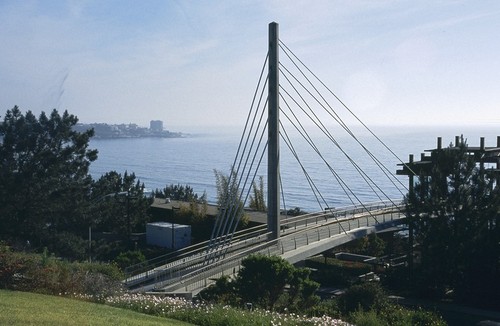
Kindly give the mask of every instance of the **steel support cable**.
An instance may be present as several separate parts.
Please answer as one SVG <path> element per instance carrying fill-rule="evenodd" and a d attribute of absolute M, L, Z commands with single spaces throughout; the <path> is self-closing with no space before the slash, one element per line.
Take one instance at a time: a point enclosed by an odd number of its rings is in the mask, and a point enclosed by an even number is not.
<path fill-rule="evenodd" d="M 263 148 L 257 166 L 253 175 L 252 180 L 249 187 L 248 188 L 247 194 L 245 198 L 244 203 L 247 201 L 252 188 L 253 183 L 254 183 L 263 158 L 266 152 L 268 144 L 268 142 L 267 141 Z M 241 218 L 244 215 L 239 215 L 238 218 L 233 226 L 233 229 L 231 233 L 230 232 L 230 237 L 228 241 L 228 245 L 230 243 L 233 237 L 239 222 L 240 222 Z M 259 143 L 261 142 L 264 134 L 267 128 L 263 128 L 263 130 Z M 224 251 L 222 256 L 224 257 L 227 252 L 227 247 Z M 255 154 L 254 159 L 257 153 L 257 152 L 256 150 Z M 242 189 L 242 193 L 243 191 L 245 189 Z"/>
<path fill-rule="evenodd" d="M 283 201 L 283 207 L 285 214 L 285 220 L 288 217 L 287 212 L 286 203 L 284 194 L 283 185 L 281 177 L 281 171 L 279 174 L 279 179 L 281 192 L 281 196 Z"/>
<path fill-rule="evenodd" d="M 234 161 L 233 166 L 234 167 L 237 159 L 239 155 L 245 134 L 247 129 L 257 96 L 262 80 L 269 56 L 269 54 L 267 54 L 263 65 L 261 71 L 257 85 L 254 94 L 250 108 L 244 128 L 240 141 Z M 210 250 L 215 234 L 219 231 L 216 231 L 218 223 L 220 224 L 221 217 L 220 210 L 216 219 L 216 222 L 212 230 L 211 239 L 209 244 L 207 245 Z M 267 83 L 267 77 L 266 80 Z"/>
<path fill-rule="evenodd" d="M 286 113 L 282 111 L 283 115 L 287 118 L 311 147 L 315 151 L 325 164 L 335 178 L 350 201 L 354 206 L 355 204 L 348 192 L 354 193 L 353 192 L 339 174 L 335 170 L 321 153 L 312 139 L 309 135 L 305 130 L 301 122 L 300 122 L 291 108 L 289 106 L 289 110 L 297 121 L 297 124 L 301 126 L 304 131 L 299 130 L 296 125 Z M 285 98 L 282 98 L 284 102 L 288 105 Z M 324 201 L 325 206 L 330 206 Z M 348 188 L 349 192 L 345 190 Z"/>
<path fill-rule="evenodd" d="M 346 132 L 348 132 L 365 151 L 372 159 L 379 168 L 401 194 L 404 195 L 395 184 L 386 172 L 388 170 L 378 158 L 377 158 L 367 149 L 347 127 Z M 328 133 L 333 141 L 333 136 L 326 130 L 328 130 L 317 116 L 304 98 L 290 80 L 284 72 L 283 75 L 308 108 L 310 112 L 314 115 L 315 119 L 320 123 L 322 127 L 317 128 L 323 128 L 325 134 Z M 324 108 L 326 112 L 330 114 L 330 116 L 342 126 L 343 122 L 342 123 L 336 118 L 331 115 L 331 114 L 317 98 L 289 71 L 286 67 L 282 66 L 299 84 L 309 95 L 315 99 L 318 104 Z M 384 192 L 381 188 L 376 185 L 377 184 L 363 172 L 373 184 L 386 198 L 390 200 L 390 199 Z M 383 200 L 374 189 L 370 185 L 370 187 L 380 200 Z M 402 183 L 398 180 L 399 183 L 404 187 L 405 187 Z M 288 92 L 287 94 L 293 99 L 293 98 Z M 295 101 L 297 105 L 301 105 L 296 101 Z M 306 115 L 306 111 L 302 109 Z M 313 118 L 308 117 L 313 121 Z M 365 182 L 369 183 L 365 179 Z M 333 142 L 337 143 L 336 141 Z"/>
<path fill-rule="evenodd" d="M 402 164 L 415 176 L 418 175 L 405 163 L 384 143 L 361 119 L 359 119 L 341 99 L 325 84 L 301 61 L 286 45 L 286 44 L 279 40 L 280 47 L 284 50 L 282 51 L 288 56 L 289 51 L 295 59 L 300 62 L 303 67 L 323 86 L 331 95 L 335 97 L 340 104 L 367 130 Z M 283 48 L 286 48 L 286 52 Z"/>
<path fill-rule="evenodd" d="M 251 112 L 249 114 L 245 128 L 244 133 L 241 138 L 240 143 L 237 154 L 233 163 L 228 181 L 228 186 L 230 186 L 236 176 L 233 174 L 236 163 L 240 155 L 240 150 L 241 152 L 241 157 L 237 168 L 237 172 L 240 168 L 242 159 L 245 154 L 248 143 L 255 121 L 255 117 L 257 116 L 259 107 L 260 107 L 265 89 L 267 84 L 267 77 L 266 81 L 263 86 L 255 112 L 245 143 L 243 150 L 241 151 L 241 145 L 243 141 L 246 131 L 248 127 L 248 121 L 250 120 Z M 225 231 L 225 226 L 229 217 L 229 208 L 230 202 L 235 198 L 227 198 L 227 202 L 224 205 L 224 210 L 220 210 L 218 216 L 217 221 L 219 221 L 216 238 L 220 238 L 220 237 Z M 252 109 L 255 102 L 255 96 L 252 102 Z M 261 81 L 259 78 L 259 85 Z M 223 229 L 220 228 L 224 225 Z M 261 75 L 262 76 L 262 70 Z"/>
<path fill-rule="evenodd" d="M 228 243 L 228 234 L 231 229 L 235 229 L 231 226 L 236 226 L 240 219 L 239 205 L 242 193 L 238 193 L 241 186 L 241 182 L 245 173 L 245 169 L 248 164 L 248 160 L 251 154 L 252 149 L 254 145 L 256 136 L 261 125 L 265 110 L 264 109 L 267 103 L 267 100 L 261 111 L 260 119 L 254 134 L 250 149 L 246 151 L 251 132 L 253 128 L 258 111 L 258 108 L 255 112 L 254 118 L 248 136 L 247 140 L 238 165 L 238 170 L 232 169 L 231 173 L 232 179 L 230 177 L 230 182 L 236 182 L 233 180 L 239 176 L 239 180 L 235 186 L 228 182 L 228 190 L 235 188 L 237 193 L 229 191 L 230 196 L 225 204 L 223 228 L 219 233 L 218 240 L 214 246 L 216 253 L 210 258 L 211 260 L 219 258 L 225 254 L 224 246 Z M 241 171 L 241 163 L 246 153 L 248 153 L 246 156 L 246 161 Z M 264 91 L 262 90 L 258 106 L 261 104 Z M 262 131 L 262 135 L 265 131 L 265 125 Z M 263 90 L 266 88 L 264 84 Z M 227 224 L 230 219 L 229 225 Z M 235 198 L 236 195 L 239 198 Z"/>
<path fill-rule="evenodd" d="M 339 178 L 340 176 L 336 172 L 329 164 L 325 158 L 322 155 L 312 139 L 307 132 L 307 131 L 300 121 L 300 120 L 291 108 L 286 99 L 281 93 L 280 96 L 286 104 L 297 123 L 301 128 L 303 132 L 298 131 L 302 134 L 306 134 L 307 138 L 303 136 L 303 137 L 316 152 L 322 159 L 323 161 L 334 175 L 337 181 L 353 205 L 354 205 L 354 201 L 352 199 L 349 194 L 344 188 L 343 183 L 347 186 L 344 181 L 340 182 Z M 286 94 L 290 97 L 295 104 L 297 104 L 311 121 L 315 122 L 307 113 L 295 99 L 284 89 L 283 89 Z M 294 124 L 289 117 L 288 116 L 289 121 Z M 336 142 L 332 135 L 334 143 Z M 339 147 L 341 145 L 335 144 Z M 304 99 L 304 101 L 307 106 L 307 101 L 306 103 Z M 319 126 L 317 127 L 321 130 Z"/>
<path fill-rule="evenodd" d="M 245 174 L 245 170 L 243 168 L 243 172 L 237 171 L 236 172 L 232 171 L 233 175 L 233 179 L 240 175 L 238 182 L 235 186 L 231 184 L 228 184 L 228 188 L 230 196 L 226 205 L 225 206 L 225 217 L 223 233 L 219 237 L 215 247 L 217 253 L 210 259 L 218 259 L 224 256 L 226 252 L 223 247 L 233 238 L 232 234 L 228 239 L 228 235 L 233 228 L 232 233 L 234 233 L 234 229 L 233 225 L 236 226 L 240 219 L 241 212 L 239 212 L 239 204 L 241 201 L 241 194 L 239 190 L 241 187 L 242 176 Z M 252 142 L 251 149 L 253 146 L 255 141 L 255 137 L 259 128 L 258 126 Z M 265 111 L 263 108 L 259 124 L 260 127 L 262 118 Z M 247 157 L 244 167 L 247 168 L 248 163 L 249 154 Z M 237 194 L 231 191 L 235 187 Z M 262 131 L 262 134 L 265 132 L 265 126 Z M 252 163 L 253 166 L 255 159 L 255 154 L 254 159 Z M 243 154 L 241 158 L 242 160 L 244 155 Z M 226 223 L 231 220 L 229 224 Z"/>
<path fill-rule="evenodd" d="M 321 203 L 317 195 L 316 196 L 316 191 L 320 196 L 324 203 L 327 205 L 326 201 L 317 187 L 307 171 L 300 160 L 296 151 L 287 133 L 286 134 L 286 129 L 282 126 L 284 128 L 282 128 L 285 134 L 286 138 L 282 136 L 283 139 L 285 143 L 290 150 L 292 154 L 296 159 L 298 163 L 301 167 L 307 180 L 314 195 L 320 207 L 321 207 Z M 342 228 L 343 232 L 347 234 L 347 233 L 341 224 L 339 222 L 339 227 Z M 339 221 L 338 220 L 338 218 L 334 216 L 335 220 Z"/>
<path fill-rule="evenodd" d="M 253 138 L 249 149 L 246 151 L 250 134 L 238 165 L 238 169 L 234 173 L 231 170 L 231 174 L 234 174 L 233 178 L 239 178 L 236 184 L 236 188 L 238 191 L 241 187 L 241 183 L 244 177 L 248 162 L 251 155 L 252 151 L 258 131 L 262 123 L 262 121 L 265 111 L 263 106 L 258 124 L 253 135 Z M 237 194 L 233 194 L 233 191 L 229 191 L 232 197 L 230 197 L 226 206 L 231 206 L 226 208 L 228 218 L 225 219 L 224 225 L 221 236 L 225 238 L 232 225 L 237 217 L 239 209 L 238 206 L 241 199 L 241 194 Z M 256 114 L 252 123 L 251 131 L 253 128 L 258 111 L 256 109 Z M 242 168 L 241 163 L 245 157 L 245 161 Z M 234 198 L 235 195 L 238 195 L 239 198 Z M 231 219 L 229 225 L 226 223 Z M 265 125 L 263 131 L 263 133 L 265 129 Z"/>
<path fill-rule="evenodd" d="M 236 164 L 236 161 L 239 155 L 243 141 L 254 106 L 260 86 L 262 80 L 269 56 L 269 54 L 267 54 L 263 65 L 261 71 L 257 85 L 254 94 L 250 108 L 245 125 L 240 141 L 234 161 L 233 168 Z M 215 224 L 213 228 L 210 241 L 208 245 L 208 250 L 210 250 L 213 245 L 213 243 L 217 237 L 215 235 L 219 232 L 222 216 L 220 209 Z M 266 85 L 267 83 L 267 76 L 266 78 Z M 264 85 L 263 89 L 266 87 Z M 260 104 L 260 99 L 259 102 Z"/>
<path fill-rule="evenodd" d="M 305 168 L 301 162 L 299 157 L 295 149 L 291 140 L 286 132 L 286 130 L 283 125 L 283 129 L 285 132 L 286 139 L 284 139 L 288 144 L 288 146 L 292 152 L 303 169 L 304 173 L 309 180 L 311 180 L 310 185 L 311 188 L 312 189 L 318 203 L 319 207 L 322 207 L 321 203 L 316 194 L 316 191 L 323 201 L 326 207 L 328 204 L 322 195 L 321 192 L 314 182 Z M 328 162 L 324 158 L 321 154 L 312 140 L 305 131 L 306 137 L 304 134 L 294 123 L 288 116 L 284 110 L 280 110 L 283 115 L 289 120 L 299 133 L 309 144 L 317 153 L 326 165 L 329 166 Z M 334 175 L 339 183 L 340 183 L 339 179 L 340 177 L 331 167 L 330 170 Z M 341 185 L 342 189 L 345 191 L 343 186 Z M 283 101 L 288 105 L 286 100 Z M 299 120 L 298 123 L 302 126 Z M 288 110 L 291 110 L 290 106 Z"/>
<path fill-rule="evenodd" d="M 230 236 L 228 240 L 227 238 L 221 248 L 221 257 L 225 257 L 228 248 L 233 237 L 239 222 L 244 214 L 238 214 L 238 217 L 235 222 L 231 224 L 233 230 L 224 235 L 224 237 Z M 257 167 L 252 178 L 252 185 L 255 180 L 258 171 L 267 148 L 267 141 L 261 154 Z M 242 195 L 245 191 L 245 189 L 248 189 L 244 202 L 246 202 L 248 198 L 249 194 L 251 190 L 251 186 L 247 188 L 244 186 L 239 197 L 240 202 L 241 201 Z M 261 135 L 260 142 L 261 143 L 266 128 L 263 128 L 263 131 Z M 227 244 L 228 245 L 225 249 L 223 246 Z M 256 150 L 254 157 L 255 158 L 257 154 Z M 248 179 L 245 183 L 245 185 L 248 184 Z"/>
<path fill-rule="evenodd" d="M 314 182 L 308 173 L 301 161 L 296 151 L 287 135 L 283 125 L 280 122 L 283 132 L 285 132 L 286 137 L 283 136 L 283 133 L 280 132 L 280 135 L 294 157 L 301 168 L 306 179 L 311 189 L 312 190 L 318 204 L 321 208 L 321 203 L 317 195 L 319 191 Z"/>
<path fill-rule="evenodd" d="M 231 234 L 230 239 L 232 239 L 232 235 L 234 232 L 241 218 L 241 214 L 237 214 L 238 212 L 238 207 L 235 207 L 241 202 L 245 203 L 247 201 L 249 193 L 251 189 L 251 185 L 247 188 L 249 189 L 247 195 L 243 201 L 242 200 L 243 195 L 244 191 L 247 187 L 249 178 L 253 168 L 258 151 L 262 142 L 263 137 L 265 133 L 267 124 L 267 120 L 263 127 L 258 143 L 253 155 L 250 166 L 246 175 L 245 181 L 243 182 L 243 186 L 241 186 L 241 182 L 245 174 L 245 170 L 244 169 L 238 183 L 237 189 L 242 189 L 238 197 L 238 201 L 233 201 L 233 205 L 232 210 L 237 209 L 232 215 L 232 220 L 228 227 L 228 231 L 232 230 L 232 232 L 227 232 L 223 236 L 227 238 L 228 234 Z M 254 182 L 256 173 L 258 172 L 264 151 L 263 152 L 260 158 L 252 180 L 252 184 Z M 256 132 L 257 132 L 262 124 L 262 120 L 265 110 L 262 110 L 262 112 Z M 247 167 L 248 165 L 248 160 L 252 152 L 250 150 L 247 157 L 247 161 L 244 166 Z M 252 142 L 251 150 L 255 141 L 256 133 Z M 263 148 L 267 148 L 267 141 L 265 147 Z"/>
<path fill-rule="evenodd" d="M 342 147 L 331 134 L 314 112 L 307 102 L 298 91 L 290 82 L 287 76 L 284 74 L 285 79 L 287 79 L 292 87 L 296 92 L 302 100 L 314 117 L 314 120 L 311 116 L 293 97 L 291 94 L 281 87 L 285 93 L 289 96 L 311 121 L 315 123 L 318 128 L 331 140 L 344 155 L 358 172 L 377 197 L 381 200 L 382 199 L 375 190 L 372 186 L 372 183 L 381 192 L 389 198 L 383 191 L 381 188 L 376 185 L 376 184 L 350 156 Z"/>
<path fill-rule="evenodd" d="M 283 75 L 308 108 L 310 112 L 314 115 L 315 119 L 312 119 L 309 115 L 295 99 L 295 102 L 302 110 L 313 122 L 318 121 L 316 124 L 323 132 L 328 137 L 336 144 L 339 149 L 341 148 L 325 126 L 314 112 L 307 102 L 290 80 L 284 72 Z M 356 137 L 350 130 L 347 130 L 356 141 L 365 151 L 384 174 L 391 182 L 396 189 L 403 195 L 403 194 L 396 185 L 393 181 L 392 175 L 389 176 L 387 173 L 388 170 L 379 159 L 372 154 Z M 347 154 L 342 150 L 344 154 L 348 157 L 351 162 L 356 168 L 365 181 L 370 187 L 375 195 L 381 200 L 383 199 L 379 195 L 371 185 L 372 183 L 387 199 L 391 200 L 379 186 L 355 163 L 351 160 Z M 315 99 L 317 103 L 324 107 L 320 101 L 292 74 L 290 72 L 286 67 L 283 67 L 299 84 L 304 89 L 309 93 L 309 95 Z M 288 96 L 290 96 L 293 100 L 293 97 L 287 92 Z M 334 116 L 333 118 L 338 122 L 338 121 Z M 317 124 L 319 123 L 321 127 Z"/>
<path fill-rule="evenodd" d="M 318 119 L 323 128 L 322 129 L 318 123 L 318 122 L 310 117 L 310 116 L 302 107 L 286 90 L 281 87 L 285 93 L 289 96 L 290 96 L 293 101 L 303 110 L 304 114 L 310 118 L 318 127 L 326 136 L 330 138 L 330 139 L 342 152 L 349 160 L 354 167 L 358 167 L 357 169 L 358 173 L 362 176 L 364 172 L 364 171 L 357 166 L 357 164 L 343 149 L 328 131 L 324 125 L 322 125 L 321 121 Z M 377 222 L 378 224 L 378 221 L 367 209 L 361 200 L 356 196 L 354 192 L 352 192 L 353 195 L 356 199 L 363 207 Z M 307 101 L 306 104 L 307 106 Z"/>
<path fill-rule="evenodd" d="M 338 184 L 342 184 L 343 183 L 345 186 L 356 200 L 361 204 L 370 215 L 378 221 L 368 210 L 363 203 L 350 187 L 345 183 L 343 179 L 339 177 L 341 181 L 343 182 Z M 326 165 L 328 166 L 333 175 L 334 174 L 335 176 L 336 173 L 333 168 L 331 168 L 326 160 L 324 160 Z M 346 193 L 343 187 L 343 189 L 344 191 L 351 201 L 352 204 L 355 205 L 354 201 L 351 198 L 347 192 Z M 320 153 L 320 157 L 322 156 Z"/>
<path fill-rule="evenodd" d="M 287 53 L 284 51 L 292 62 L 302 75 L 306 79 L 316 92 L 326 104 L 329 109 L 328 109 L 306 88 L 287 68 L 283 66 L 292 76 L 323 108 L 334 120 L 338 122 L 341 127 L 358 143 L 372 159 L 376 163 L 379 168 L 390 181 L 397 190 L 403 195 L 404 195 L 400 188 L 395 185 L 394 179 L 404 188 L 408 190 L 406 186 L 390 172 L 390 170 L 367 148 L 362 143 L 354 134 L 347 125 L 333 109 L 319 91 L 304 73 Z M 397 156 L 396 157 L 400 162 L 401 160 Z M 382 140 L 378 139 L 380 142 Z M 383 145 L 387 147 L 384 143 Z"/>
<path fill-rule="evenodd" d="M 297 122 L 297 124 L 301 127 L 302 131 L 298 129 L 296 125 L 288 115 L 283 110 L 282 112 L 288 120 L 292 123 L 299 133 L 313 149 L 323 161 L 332 173 L 344 192 L 347 196 L 353 205 L 355 204 L 348 192 L 346 191 L 345 186 L 347 187 L 347 185 L 342 179 L 338 173 L 333 169 L 328 161 L 324 157 L 300 121 L 293 111 L 284 97 L 280 95 L 282 99 L 288 108 L 290 112 Z M 329 205 L 326 203 L 325 201 L 325 205 Z"/>

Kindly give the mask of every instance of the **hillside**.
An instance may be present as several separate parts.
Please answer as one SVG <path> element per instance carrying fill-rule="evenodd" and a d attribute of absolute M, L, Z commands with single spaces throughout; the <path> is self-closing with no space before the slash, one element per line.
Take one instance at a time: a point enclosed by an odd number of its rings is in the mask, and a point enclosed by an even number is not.
<path fill-rule="evenodd" d="M 148 326 L 159 325 L 175 326 L 192 325 L 180 321 L 147 315 L 124 309 L 117 308 L 106 305 L 93 303 L 60 297 L 44 295 L 32 293 L 0 290 L 0 325 L 130 325 L 144 325 Z"/>

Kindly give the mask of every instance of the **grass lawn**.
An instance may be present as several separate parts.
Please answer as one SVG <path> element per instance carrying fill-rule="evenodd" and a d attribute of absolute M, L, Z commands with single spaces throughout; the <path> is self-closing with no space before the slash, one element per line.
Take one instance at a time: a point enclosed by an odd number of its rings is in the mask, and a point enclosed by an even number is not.
<path fill-rule="evenodd" d="M 55 296 L 42 295 L 33 293 L 0 290 L 0 325 L 168 325 L 181 326 L 190 324 L 175 320 L 152 316 L 114 307 Z"/>

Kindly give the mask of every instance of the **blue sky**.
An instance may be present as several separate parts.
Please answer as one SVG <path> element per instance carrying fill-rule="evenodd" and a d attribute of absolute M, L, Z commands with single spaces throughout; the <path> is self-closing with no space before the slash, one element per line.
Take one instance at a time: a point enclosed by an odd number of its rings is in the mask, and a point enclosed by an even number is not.
<path fill-rule="evenodd" d="M 499 108 L 500 100 L 500 1 L 333 1 L 166 1 L 121 1 L 108 0 L 70 1 L 0 0 L 0 115 L 15 105 L 37 113 L 57 108 L 77 115 L 82 122 L 132 123 L 147 126 L 152 119 L 163 120 L 167 129 L 177 131 L 244 125 L 266 52 L 268 24 L 274 20 L 280 24 L 280 38 L 367 124 L 417 125 L 426 124 L 500 124 Z"/>

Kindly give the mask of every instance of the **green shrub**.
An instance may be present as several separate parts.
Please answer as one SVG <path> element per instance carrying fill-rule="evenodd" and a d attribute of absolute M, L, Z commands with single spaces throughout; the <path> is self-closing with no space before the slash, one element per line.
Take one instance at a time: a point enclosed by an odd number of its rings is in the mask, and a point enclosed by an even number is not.
<path fill-rule="evenodd" d="M 446 322 L 439 316 L 437 314 L 419 309 L 417 310 L 410 310 L 398 305 L 390 304 L 386 304 L 378 311 L 373 309 L 368 311 L 361 309 L 351 313 L 349 316 L 349 321 L 358 326 L 376 326 L 380 325 L 403 326 L 409 325 L 416 326 L 445 326 Z"/>
<path fill-rule="evenodd" d="M 370 282 L 355 285 L 349 288 L 340 298 L 339 302 L 341 309 L 344 314 L 348 314 L 359 310 L 368 311 L 373 309 L 378 310 L 382 308 L 387 302 L 387 298 L 381 286 L 377 283 Z"/>
<path fill-rule="evenodd" d="M 54 235 L 51 240 L 49 248 L 51 252 L 55 252 L 58 256 L 73 260 L 83 260 L 87 258 L 88 252 L 88 241 L 72 233 L 68 232 L 61 232 Z"/>
<path fill-rule="evenodd" d="M 329 325 L 348 326 L 345 322 L 326 316 L 308 318 L 302 315 L 296 314 L 281 314 L 266 310 L 256 309 L 244 310 L 228 306 L 208 304 L 196 304 L 179 298 L 163 297 L 159 297 L 150 295 L 134 294 L 123 294 L 125 295 L 106 299 L 105 302 L 110 305 L 137 311 L 144 313 L 166 317 L 184 321 L 197 325 L 211 326 L 228 325 L 240 325 L 244 326 L 263 325 L 280 325 L 284 326 L 309 325 Z"/>
<path fill-rule="evenodd" d="M 73 265 L 83 272 L 88 273 L 98 273 L 106 276 L 110 278 L 111 280 L 120 281 L 124 279 L 124 274 L 116 264 L 105 263 L 99 262 L 91 262 L 93 263 L 85 262 L 81 262 L 77 263 L 73 263 Z"/>
<path fill-rule="evenodd" d="M 211 285 L 207 288 L 201 291 L 198 295 L 200 299 L 213 303 L 222 304 L 229 304 L 233 306 L 240 304 L 241 300 L 238 296 L 234 281 L 233 283 L 228 276 L 223 276 L 215 281 L 217 282 Z"/>
<path fill-rule="evenodd" d="M 411 325 L 432 326 L 445 326 L 446 322 L 443 320 L 441 316 L 440 316 L 435 313 L 419 309 L 417 310 L 413 310 L 411 314 Z"/>
<path fill-rule="evenodd" d="M 133 250 L 135 251 L 130 251 L 122 252 L 116 257 L 114 261 L 122 270 L 129 266 L 145 262 L 146 259 L 143 253 L 139 250 Z"/>
<path fill-rule="evenodd" d="M 42 293 L 47 294 L 58 294 L 71 293 L 86 294 L 96 296 L 108 296 L 121 293 L 122 289 L 121 280 L 123 276 L 118 268 L 114 265 L 97 263 L 72 263 L 55 258 L 53 255 L 49 255 L 46 248 L 42 254 L 30 254 L 18 252 L 14 252 L 7 246 L 0 246 L 0 287 L 8 289 Z"/>
<path fill-rule="evenodd" d="M 311 317 L 316 317 L 325 315 L 330 316 L 336 318 L 340 318 L 341 316 L 338 300 L 334 299 L 329 299 L 331 300 L 324 300 L 317 303 L 317 304 L 306 310 L 306 314 Z"/>
<path fill-rule="evenodd" d="M 359 310 L 352 313 L 351 314 L 349 320 L 357 326 L 379 326 L 394 325 L 392 324 L 388 324 L 379 318 L 379 317 L 375 311 L 370 311 L 366 312 L 362 310 Z M 406 324 L 409 325 L 411 324 Z"/>

